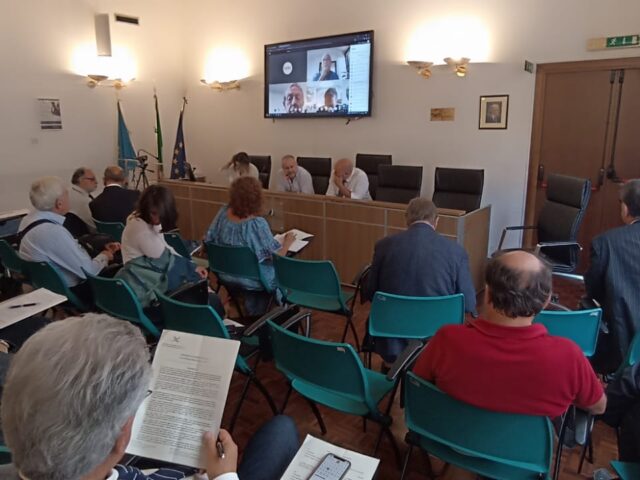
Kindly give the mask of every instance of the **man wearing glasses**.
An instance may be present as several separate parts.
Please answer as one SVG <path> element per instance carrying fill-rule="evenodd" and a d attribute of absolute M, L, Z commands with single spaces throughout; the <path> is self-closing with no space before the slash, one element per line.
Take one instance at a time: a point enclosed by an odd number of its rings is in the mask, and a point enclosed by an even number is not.
<path fill-rule="evenodd" d="M 85 167 L 79 167 L 73 174 L 71 180 L 72 186 L 69 192 L 69 213 L 73 214 L 86 224 L 89 232 L 94 233 L 96 229 L 92 216 L 89 204 L 93 198 L 91 193 L 95 191 L 98 185 L 96 177 L 93 171 Z"/>

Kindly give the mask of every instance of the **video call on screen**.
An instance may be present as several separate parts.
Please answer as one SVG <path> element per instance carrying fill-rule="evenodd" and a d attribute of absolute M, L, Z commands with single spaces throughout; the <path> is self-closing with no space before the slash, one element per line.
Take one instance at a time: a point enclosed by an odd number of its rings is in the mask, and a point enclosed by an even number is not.
<path fill-rule="evenodd" d="M 370 114 L 370 79 L 373 31 L 344 35 L 270 45 L 265 46 L 265 117 L 308 116 L 362 116 Z"/>

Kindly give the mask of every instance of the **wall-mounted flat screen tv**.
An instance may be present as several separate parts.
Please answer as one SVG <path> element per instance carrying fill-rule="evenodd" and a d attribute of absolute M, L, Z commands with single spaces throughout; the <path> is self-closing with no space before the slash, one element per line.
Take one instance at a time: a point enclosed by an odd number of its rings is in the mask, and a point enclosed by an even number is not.
<path fill-rule="evenodd" d="M 371 86 L 374 31 L 365 31 L 356 33 L 338 35 L 267 45 L 265 47 L 265 72 L 264 117 L 271 118 L 363 117 L 371 115 Z"/>

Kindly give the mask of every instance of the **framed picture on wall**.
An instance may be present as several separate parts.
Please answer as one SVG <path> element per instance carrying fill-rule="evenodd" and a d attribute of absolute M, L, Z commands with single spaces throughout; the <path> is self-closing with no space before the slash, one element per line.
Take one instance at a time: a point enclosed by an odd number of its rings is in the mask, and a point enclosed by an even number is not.
<path fill-rule="evenodd" d="M 480 96 L 479 121 L 479 129 L 507 129 L 509 95 L 495 95 L 491 96 Z"/>

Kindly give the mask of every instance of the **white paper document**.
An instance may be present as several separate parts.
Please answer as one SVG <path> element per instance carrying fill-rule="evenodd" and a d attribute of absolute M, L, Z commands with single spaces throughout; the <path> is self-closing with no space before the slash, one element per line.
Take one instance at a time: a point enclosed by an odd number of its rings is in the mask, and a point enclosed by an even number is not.
<path fill-rule="evenodd" d="M 44 288 L 40 288 L 28 293 L 17 296 L 0 303 L 0 329 L 7 327 L 22 320 L 45 311 L 57 305 L 67 301 L 67 297 L 53 292 Z"/>
<path fill-rule="evenodd" d="M 168 330 L 164 330 L 159 341 L 152 364 L 153 374 L 148 394 L 138 411 L 134 421 L 131 440 L 126 451 L 131 454 L 204 469 L 205 461 L 202 452 L 202 440 L 204 432 L 211 431 L 214 435 L 218 434 L 240 342 Z"/>
<path fill-rule="evenodd" d="M 296 229 L 292 229 L 282 234 L 278 234 L 273 237 L 282 245 L 284 241 L 285 235 L 288 233 L 292 233 L 295 235 L 295 239 L 291 246 L 289 247 L 288 251 L 290 252 L 297 253 L 310 243 L 307 239 L 311 238 L 315 235 Z"/>
<path fill-rule="evenodd" d="M 320 463 L 326 454 L 331 453 L 339 457 L 349 460 L 351 465 L 343 480 L 372 480 L 379 463 L 379 459 L 368 456 L 339 447 L 309 435 L 307 435 L 302 445 L 282 477 L 281 480 L 306 480 L 314 470 Z"/>

